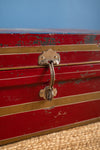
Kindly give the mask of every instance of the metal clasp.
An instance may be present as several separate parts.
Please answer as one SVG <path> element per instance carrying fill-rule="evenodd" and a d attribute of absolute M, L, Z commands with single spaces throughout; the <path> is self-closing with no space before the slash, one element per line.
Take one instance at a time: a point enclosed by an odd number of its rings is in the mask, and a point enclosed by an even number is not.
<path fill-rule="evenodd" d="M 51 49 L 50 49 L 46 51 L 45 51 L 39 56 L 39 60 L 38 61 L 39 65 L 48 65 L 50 69 L 50 72 L 51 78 L 49 86 L 45 87 L 45 88 L 40 90 L 40 94 L 39 92 L 40 97 L 42 97 L 47 100 L 52 100 L 53 97 L 56 96 L 57 92 L 57 89 L 53 87 L 55 79 L 55 74 L 54 65 L 58 65 L 60 62 L 60 55 Z"/>

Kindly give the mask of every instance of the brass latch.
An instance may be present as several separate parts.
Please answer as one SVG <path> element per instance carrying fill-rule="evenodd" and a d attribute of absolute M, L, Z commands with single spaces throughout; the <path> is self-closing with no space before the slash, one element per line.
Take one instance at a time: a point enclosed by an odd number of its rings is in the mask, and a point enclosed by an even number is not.
<path fill-rule="evenodd" d="M 40 94 L 39 92 L 40 97 L 42 97 L 47 100 L 52 100 L 53 97 L 57 95 L 57 89 L 53 87 L 55 79 L 55 76 L 54 65 L 58 65 L 60 62 L 60 55 L 51 49 L 47 49 L 49 50 L 43 52 L 39 57 L 38 63 L 40 64 L 38 65 L 48 65 L 50 69 L 51 78 L 49 86 L 45 87 L 45 88 L 40 90 Z"/>

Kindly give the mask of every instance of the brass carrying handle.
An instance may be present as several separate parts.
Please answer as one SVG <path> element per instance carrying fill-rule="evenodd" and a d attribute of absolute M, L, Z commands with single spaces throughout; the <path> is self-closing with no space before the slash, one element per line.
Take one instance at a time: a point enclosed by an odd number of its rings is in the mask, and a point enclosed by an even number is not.
<path fill-rule="evenodd" d="M 44 98 L 46 100 L 52 100 L 55 95 L 56 97 L 57 93 L 57 89 L 53 87 L 55 80 L 55 74 L 54 65 L 58 65 L 60 62 L 60 55 L 51 49 L 47 49 L 49 50 L 45 51 L 39 56 L 38 61 L 39 65 L 49 66 L 51 79 L 50 80 L 49 86 L 47 86 L 43 89 L 41 89 L 39 93 L 40 97 Z"/>
<path fill-rule="evenodd" d="M 55 72 L 53 62 L 52 60 L 50 63 L 49 61 L 50 74 L 51 76 L 50 85 L 49 85 L 52 90 L 52 88 L 53 87 L 55 80 Z"/>

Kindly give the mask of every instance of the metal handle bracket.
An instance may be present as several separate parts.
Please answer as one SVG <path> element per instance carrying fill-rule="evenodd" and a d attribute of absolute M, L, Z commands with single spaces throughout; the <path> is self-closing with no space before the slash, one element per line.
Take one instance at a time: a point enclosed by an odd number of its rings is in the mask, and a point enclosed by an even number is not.
<path fill-rule="evenodd" d="M 41 89 L 39 95 L 40 93 L 40 97 L 44 97 L 43 98 L 48 100 L 52 100 L 53 97 L 56 96 L 57 92 L 57 89 L 53 87 L 55 79 L 55 74 L 54 65 L 58 65 L 60 62 L 60 55 L 51 49 L 50 49 L 46 51 L 45 51 L 39 56 L 39 60 L 38 61 L 39 65 L 44 65 L 44 66 L 48 65 L 50 69 L 50 72 L 51 78 L 49 86 L 48 86 L 43 89 Z"/>

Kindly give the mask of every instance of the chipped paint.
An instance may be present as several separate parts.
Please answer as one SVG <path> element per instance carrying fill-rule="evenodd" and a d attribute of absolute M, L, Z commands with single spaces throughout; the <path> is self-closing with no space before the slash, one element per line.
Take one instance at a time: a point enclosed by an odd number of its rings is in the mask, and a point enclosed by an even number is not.
<path fill-rule="evenodd" d="M 63 116 L 67 114 L 67 112 L 63 112 L 59 111 L 57 115 L 53 117 L 56 118 L 60 116 Z"/>
<path fill-rule="evenodd" d="M 77 79 L 79 80 L 75 80 L 76 85 L 77 84 L 80 84 L 81 82 L 85 82 L 81 79 Z"/>
<path fill-rule="evenodd" d="M 66 81 L 60 81 L 59 80 L 58 85 L 62 85 L 68 82 Z"/>
<path fill-rule="evenodd" d="M 83 78 L 87 76 L 91 76 L 97 74 L 95 72 L 91 73 L 86 72 L 85 74 L 80 74 L 82 78 Z"/>
<path fill-rule="evenodd" d="M 47 110 L 50 110 L 55 108 L 55 106 L 53 106 L 45 108 L 45 111 L 48 112 Z"/>
<path fill-rule="evenodd" d="M 58 67 L 58 71 L 59 70 L 62 68 Z"/>
<path fill-rule="evenodd" d="M 92 67 L 93 69 L 93 65 L 89 65 Z"/>
<path fill-rule="evenodd" d="M 40 45 L 54 45 L 58 43 L 60 43 L 60 41 L 56 41 L 56 39 L 51 37 L 45 37 L 42 39 L 41 37 L 37 36 L 37 39 L 33 41 L 33 45 L 37 44 Z"/>
<path fill-rule="evenodd" d="M 4 47 L 19 46 L 32 46 L 49 45 L 58 45 L 75 44 L 89 44 L 100 43 L 100 35 L 98 34 L 91 34 L 93 35 L 87 34 L 78 34 L 80 33 L 72 34 L 65 34 L 61 33 L 61 34 L 56 33 L 52 34 L 46 33 L 47 34 L 43 33 L 38 33 L 40 34 L 34 33 L 35 34 L 31 33 L 12 33 L 14 34 L 8 33 L 3 33 L 1 34 L 0 35 L 0 47 Z M 4 40 L 7 39 L 9 40 Z"/>
<path fill-rule="evenodd" d="M 4 44 L 0 43 L 0 47 L 4 46 L 2 45 Z"/>
<path fill-rule="evenodd" d="M 90 43 L 93 44 L 98 42 L 94 39 L 96 39 L 96 35 L 87 35 L 86 37 L 85 35 L 84 42 L 86 44 Z"/>

